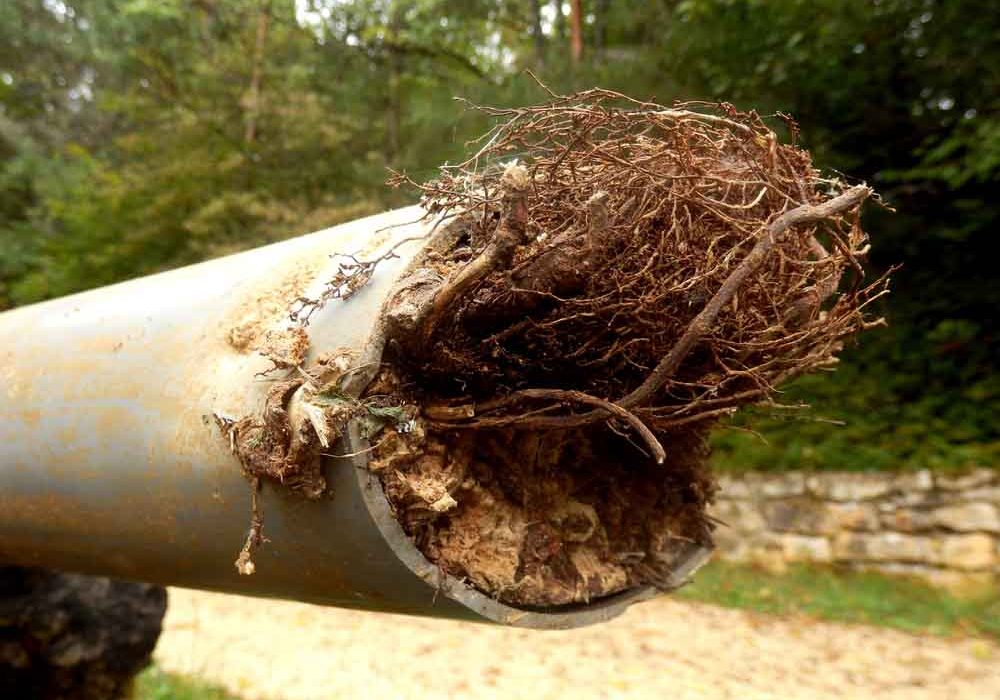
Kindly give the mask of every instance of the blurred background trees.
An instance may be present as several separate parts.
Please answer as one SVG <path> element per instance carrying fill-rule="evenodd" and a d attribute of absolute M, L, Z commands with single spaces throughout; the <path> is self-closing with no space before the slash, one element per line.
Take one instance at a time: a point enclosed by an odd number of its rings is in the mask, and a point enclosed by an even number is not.
<path fill-rule="evenodd" d="M 452 99 L 503 105 L 540 101 L 545 95 L 522 71 L 528 67 L 559 92 L 598 84 L 642 98 L 724 100 L 765 113 L 790 112 L 802 126 L 801 140 L 823 168 L 874 184 L 897 212 L 870 209 L 867 223 L 874 242 L 873 273 L 902 262 L 886 311 L 892 324 L 847 351 L 838 372 L 799 381 L 788 393 L 788 402 L 809 401 L 815 410 L 781 420 L 762 410 L 718 434 L 715 460 L 722 467 L 785 468 L 959 467 L 1000 462 L 1000 340 L 994 310 L 1000 307 L 1000 286 L 992 246 L 1000 208 L 1000 17 L 982 2 L 919 0 L 511 0 L 6 0 L 0 4 L 0 308 L 37 301 L 298 234 L 411 201 L 412 195 L 383 187 L 387 166 L 428 178 L 440 162 L 456 159 L 489 123 Z M 816 416 L 847 422 L 837 428 Z"/>

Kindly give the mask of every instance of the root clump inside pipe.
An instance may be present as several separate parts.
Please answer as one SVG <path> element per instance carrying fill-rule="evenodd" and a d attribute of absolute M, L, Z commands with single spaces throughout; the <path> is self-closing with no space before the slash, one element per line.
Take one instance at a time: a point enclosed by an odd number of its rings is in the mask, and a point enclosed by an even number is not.
<path fill-rule="evenodd" d="M 871 189 L 820 176 L 806 151 L 783 142 L 758 114 L 740 112 L 728 105 L 683 104 L 668 108 L 596 89 L 525 108 L 484 110 L 497 120 L 474 156 L 420 185 L 399 174 L 394 182 L 417 187 L 434 232 L 383 307 L 379 371 L 341 387 L 361 405 L 406 407 L 406 420 L 385 421 L 371 433 L 371 463 L 400 522 L 429 561 L 504 602 L 532 608 L 581 603 L 640 586 L 674 589 L 710 548 L 713 523 L 706 511 L 715 490 L 706 465 L 706 436 L 716 422 L 748 404 L 774 405 L 782 382 L 833 365 L 845 339 L 882 321 L 868 317 L 868 305 L 886 292 L 887 280 L 865 281 L 862 263 L 868 247 L 859 212 Z M 347 278 L 329 296 L 356 291 Z M 370 278 L 372 262 L 356 268 Z M 798 127 L 783 117 L 793 137 Z"/>

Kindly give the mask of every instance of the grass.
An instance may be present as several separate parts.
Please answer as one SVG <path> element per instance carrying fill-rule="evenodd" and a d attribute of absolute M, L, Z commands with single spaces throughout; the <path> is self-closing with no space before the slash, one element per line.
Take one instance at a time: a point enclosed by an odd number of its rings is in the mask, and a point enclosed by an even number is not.
<path fill-rule="evenodd" d="M 139 675 L 136 682 L 133 700 L 240 700 L 235 696 L 222 689 L 199 680 L 164 672 L 155 667 L 151 667 Z"/>
<path fill-rule="evenodd" d="M 958 597 L 915 580 L 881 575 L 876 573 L 844 572 L 812 566 L 793 566 L 784 574 L 770 573 L 751 567 L 715 561 L 700 570 L 691 584 L 677 593 L 682 598 L 728 607 L 745 609 L 776 615 L 804 614 L 819 619 L 891 627 L 907 631 L 946 635 L 958 634 L 987 636 L 1000 640 L 1000 592 L 969 598 Z"/>

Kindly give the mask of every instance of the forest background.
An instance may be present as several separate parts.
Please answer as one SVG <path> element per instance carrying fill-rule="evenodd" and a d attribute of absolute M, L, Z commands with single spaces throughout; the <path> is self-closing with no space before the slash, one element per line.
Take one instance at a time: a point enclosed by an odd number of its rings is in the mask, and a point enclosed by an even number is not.
<path fill-rule="evenodd" d="M 667 104 L 677 99 L 723 100 L 764 114 L 791 113 L 802 127 L 801 141 L 824 170 L 875 186 L 896 213 L 872 206 L 865 212 L 873 246 L 871 275 L 900 262 L 884 311 L 891 323 L 846 350 L 837 371 L 798 380 L 783 397 L 786 403 L 809 402 L 814 408 L 780 418 L 763 409 L 738 417 L 715 436 L 715 464 L 723 469 L 953 469 L 1000 465 L 1000 279 L 996 244 L 1000 196 L 1000 16 L 989 2 L 970 0 L 588 0 L 242 0 L 3 0 L 0 4 L 0 310 L 150 273 L 307 232 L 413 201 L 416 195 L 384 186 L 389 167 L 426 180 L 440 163 L 456 160 L 491 123 L 453 98 L 503 106 L 538 102 L 546 98 L 526 68 L 560 93 L 599 85 Z"/>

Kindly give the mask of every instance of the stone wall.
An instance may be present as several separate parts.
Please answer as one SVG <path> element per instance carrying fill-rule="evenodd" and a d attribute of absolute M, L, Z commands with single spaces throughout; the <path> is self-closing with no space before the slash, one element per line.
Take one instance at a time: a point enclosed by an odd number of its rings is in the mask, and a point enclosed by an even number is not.
<path fill-rule="evenodd" d="M 719 552 L 723 558 L 781 569 L 789 562 L 814 562 L 916 576 L 951 589 L 984 589 L 1000 583 L 1000 470 L 982 469 L 958 475 L 931 474 L 928 470 L 910 473 L 759 473 L 720 477 L 720 491 L 712 514 L 724 523 L 715 531 Z"/>

